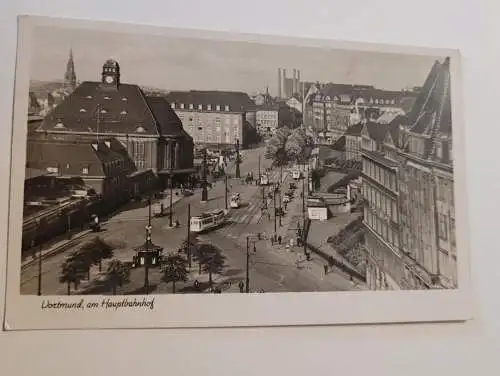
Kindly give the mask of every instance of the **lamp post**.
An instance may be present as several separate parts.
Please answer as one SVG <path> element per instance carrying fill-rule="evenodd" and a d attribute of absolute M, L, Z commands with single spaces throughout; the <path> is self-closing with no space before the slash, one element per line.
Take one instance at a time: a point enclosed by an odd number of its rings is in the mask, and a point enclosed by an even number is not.
<path fill-rule="evenodd" d="M 186 253 L 187 251 L 188 264 L 189 270 L 191 270 L 192 264 L 191 250 L 191 246 L 190 241 L 191 241 L 190 236 L 190 217 L 191 219 L 190 210 L 190 204 L 188 204 L 187 219 L 187 248 Z"/>
<path fill-rule="evenodd" d="M 42 246 L 40 241 L 38 256 L 38 284 L 37 295 L 40 296 L 42 295 Z M 36 239 L 39 234 L 40 230 L 40 221 L 37 221 L 36 224 L 35 236 L 33 240 L 33 245 L 34 247 L 36 243 Z"/>
<path fill-rule="evenodd" d="M 240 158 L 239 147 L 240 143 L 238 138 L 236 141 L 236 167 L 235 176 L 238 180 L 241 176 L 240 175 Z"/>
<path fill-rule="evenodd" d="M 246 267 L 245 288 L 245 293 L 249 293 L 250 291 L 250 242 L 250 238 L 248 235 L 246 238 Z M 253 249 L 254 255 L 256 252 L 256 243 L 254 239 L 253 241 Z"/>
<path fill-rule="evenodd" d="M 227 211 L 228 207 L 228 178 L 226 173 L 225 175 L 225 208 Z"/>
<path fill-rule="evenodd" d="M 169 207 L 169 227 L 172 228 L 173 226 L 173 170 L 171 166 L 170 171 L 170 182 Z"/>
<path fill-rule="evenodd" d="M 207 182 L 207 149 L 205 148 L 203 153 L 202 176 L 202 196 L 201 201 L 205 203 L 208 199 Z"/>
<path fill-rule="evenodd" d="M 277 229 L 277 215 L 276 198 L 276 189 L 273 189 L 273 198 L 274 216 L 274 233 L 276 237 Z"/>

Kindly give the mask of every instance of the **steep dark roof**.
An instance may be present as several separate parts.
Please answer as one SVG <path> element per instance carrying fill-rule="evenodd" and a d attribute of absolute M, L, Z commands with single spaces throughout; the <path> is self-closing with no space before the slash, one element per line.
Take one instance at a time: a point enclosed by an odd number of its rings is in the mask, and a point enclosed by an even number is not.
<path fill-rule="evenodd" d="M 399 146 L 399 138 L 400 126 L 406 123 L 407 119 L 406 120 L 406 116 L 398 115 L 388 124 L 388 130 L 395 145 L 395 146 Z"/>
<path fill-rule="evenodd" d="M 411 132 L 431 135 L 431 133 L 436 132 L 447 135 L 451 134 L 451 103 L 450 86 L 449 57 L 441 64 L 438 62 L 435 63 L 416 101 L 408 120 L 411 127 Z"/>
<path fill-rule="evenodd" d="M 41 130 L 53 131 L 96 132 L 99 126 L 99 133 L 134 134 L 139 130 L 141 134 L 150 135 L 158 135 L 160 131 L 155 118 L 146 101 L 146 99 L 138 85 L 122 84 L 118 85 L 116 89 L 111 89 L 98 82 L 83 82 L 60 104 L 48 114 L 41 126 Z M 65 127 L 58 126 L 58 122 Z M 97 115 L 99 111 L 99 122 Z"/>
<path fill-rule="evenodd" d="M 334 144 L 332 145 L 332 149 L 339 151 L 345 151 L 346 145 L 346 138 L 345 136 L 341 136 L 340 138 L 336 140 Z"/>
<path fill-rule="evenodd" d="M 164 135 L 180 136 L 183 132 L 182 122 L 171 107 L 170 103 L 163 97 L 155 97 L 146 97 L 147 104 L 148 104 L 153 114 L 157 121 L 160 128 L 160 133 Z"/>
<path fill-rule="evenodd" d="M 234 112 L 242 112 L 246 111 L 250 108 L 254 108 L 255 104 L 248 95 L 249 94 L 243 92 L 223 91 L 202 91 L 193 90 L 189 91 L 172 91 L 166 95 L 166 99 L 171 103 L 180 104 L 184 104 L 186 110 L 188 104 L 193 104 L 196 111 L 198 105 L 203 105 L 203 110 L 207 110 L 206 105 L 212 105 L 212 111 L 215 111 L 217 105 L 221 105 L 221 111 L 224 111 L 225 105 L 229 106 L 229 111 Z"/>
<path fill-rule="evenodd" d="M 32 141 L 28 143 L 27 156 L 28 168 L 35 168 L 44 169 L 49 165 L 58 165 L 63 175 L 80 175 L 82 165 L 88 165 L 90 170 L 89 175 L 96 176 L 104 176 L 106 172 L 103 168 L 101 164 L 119 161 L 125 162 L 129 157 L 123 151 L 123 147 L 116 139 L 107 139 L 94 142 L 88 139 L 74 141 L 60 140 L 55 141 L 41 140 Z M 129 164 L 126 172 L 130 172 L 135 171 L 135 166 Z"/>
<path fill-rule="evenodd" d="M 371 139 L 377 142 L 383 142 L 389 126 L 388 124 L 379 123 L 375 122 L 368 121 L 366 124 L 366 128 Z"/>
<path fill-rule="evenodd" d="M 357 123 L 348 128 L 346 132 L 344 133 L 347 135 L 356 136 L 360 136 L 363 128 L 363 123 L 359 122 L 360 123 Z"/>

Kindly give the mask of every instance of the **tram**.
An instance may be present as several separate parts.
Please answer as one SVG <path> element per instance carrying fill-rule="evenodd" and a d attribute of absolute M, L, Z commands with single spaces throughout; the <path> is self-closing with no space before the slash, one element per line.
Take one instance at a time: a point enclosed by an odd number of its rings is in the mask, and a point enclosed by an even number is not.
<path fill-rule="evenodd" d="M 222 225 L 225 221 L 227 211 L 218 209 L 212 211 L 203 213 L 200 215 L 191 217 L 190 222 L 190 228 L 192 232 L 199 233 L 204 232 L 218 227 Z"/>
<path fill-rule="evenodd" d="M 241 205 L 241 197 L 239 193 L 236 193 L 232 195 L 230 201 L 230 207 L 233 208 L 239 208 Z"/>

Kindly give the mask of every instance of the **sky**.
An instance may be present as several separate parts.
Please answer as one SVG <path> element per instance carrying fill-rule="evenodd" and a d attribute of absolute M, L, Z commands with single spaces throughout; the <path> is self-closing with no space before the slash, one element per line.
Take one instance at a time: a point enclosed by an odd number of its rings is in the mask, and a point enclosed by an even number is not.
<path fill-rule="evenodd" d="M 122 82 L 170 90 L 231 90 L 252 93 L 264 91 L 267 85 L 272 95 L 277 95 L 278 67 L 287 69 L 287 76 L 291 78 L 293 68 L 300 69 L 302 81 L 312 81 L 372 85 L 380 89 L 397 90 L 422 85 L 435 60 L 443 60 L 443 57 L 393 54 L 293 46 L 172 37 L 152 35 L 98 31 L 86 29 L 66 29 L 45 26 L 36 28 L 31 59 L 30 79 L 44 81 L 60 80 L 64 77 L 70 49 L 73 50 L 76 74 L 79 81 L 100 81 L 102 65 L 109 58 L 115 58 L 120 64 Z"/>

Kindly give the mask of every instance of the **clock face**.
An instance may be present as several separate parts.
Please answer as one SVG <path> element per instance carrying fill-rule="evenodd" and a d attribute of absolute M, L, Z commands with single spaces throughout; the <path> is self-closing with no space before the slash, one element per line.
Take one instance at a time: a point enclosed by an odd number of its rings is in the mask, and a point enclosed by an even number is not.
<path fill-rule="evenodd" d="M 105 81 L 109 84 L 113 82 L 114 80 L 112 76 L 106 76 Z"/>

